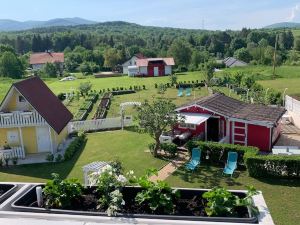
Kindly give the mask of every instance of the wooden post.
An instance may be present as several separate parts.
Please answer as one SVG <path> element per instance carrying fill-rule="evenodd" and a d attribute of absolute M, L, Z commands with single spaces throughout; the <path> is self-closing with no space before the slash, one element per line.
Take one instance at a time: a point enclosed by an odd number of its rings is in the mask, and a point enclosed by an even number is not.
<path fill-rule="evenodd" d="M 25 151 L 24 146 L 23 140 L 21 127 L 18 127 L 19 133 L 20 138 L 21 142 L 22 151 Z"/>
<path fill-rule="evenodd" d="M 48 126 L 49 134 L 50 142 L 50 146 L 52 154 L 54 154 L 54 151 L 52 139 L 51 130 L 50 126 Z"/>

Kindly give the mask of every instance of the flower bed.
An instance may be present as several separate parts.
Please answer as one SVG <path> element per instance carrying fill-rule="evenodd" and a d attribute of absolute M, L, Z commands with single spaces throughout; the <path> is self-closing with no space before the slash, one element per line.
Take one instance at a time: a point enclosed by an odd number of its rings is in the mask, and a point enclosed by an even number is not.
<path fill-rule="evenodd" d="M 104 119 L 106 116 L 107 110 L 109 107 L 110 102 L 111 100 L 112 94 L 110 93 L 105 93 L 102 98 L 99 104 L 96 112 L 94 116 L 94 119 Z"/>
<path fill-rule="evenodd" d="M 248 187 L 248 192 L 229 191 L 223 188 L 214 188 L 210 190 L 198 189 L 171 188 L 165 181 L 152 182 L 148 178 L 158 172 L 151 170 L 147 171 L 146 175 L 136 178 L 132 171 L 128 172 L 125 177 L 122 173 L 122 165 L 118 162 L 111 162 L 110 164 L 91 174 L 89 178 L 91 186 L 86 188 L 81 185 L 78 181 L 73 179 L 65 180 L 61 180 L 57 174 L 53 174 L 53 180 L 48 181 L 46 185 L 40 185 L 43 189 L 43 194 L 37 196 L 36 186 L 32 188 L 12 204 L 12 208 L 19 211 L 40 212 L 78 215 L 111 216 L 134 218 L 163 219 L 194 221 L 209 221 L 247 223 L 257 223 L 258 210 L 253 201 L 252 196 L 258 193 L 253 187 Z M 125 186 L 129 184 L 138 186 Z"/>

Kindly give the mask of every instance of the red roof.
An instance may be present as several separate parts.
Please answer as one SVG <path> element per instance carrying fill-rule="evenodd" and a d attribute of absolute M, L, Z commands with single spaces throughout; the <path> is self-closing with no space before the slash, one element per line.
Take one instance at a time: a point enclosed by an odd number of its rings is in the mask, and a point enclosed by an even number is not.
<path fill-rule="evenodd" d="M 34 53 L 30 55 L 30 65 L 37 64 L 55 63 L 56 62 L 63 63 L 64 61 L 64 53 L 63 53 L 45 52 L 43 53 Z"/>
<path fill-rule="evenodd" d="M 174 66 L 175 64 L 174 59 L 172 58 L 147 58 L 143 59 L 138 59 L 136 60 L 136 64 L 138 67 L 147 66 L 148 66 L 149 62 L 158 61 L 164 61 L 165 64 L 170 66 Z"/>
<path fill-rule="evenodd" d="M 65 128 L 68 123 L 72 120 L 73 116 L 71 113 L 61 102 L 55 95 L 42 80 L 38 77 L 34 77 L 12 84 L 25 98 L 35 109 L 46 121 L 56 132 L 58 134 Z"/>

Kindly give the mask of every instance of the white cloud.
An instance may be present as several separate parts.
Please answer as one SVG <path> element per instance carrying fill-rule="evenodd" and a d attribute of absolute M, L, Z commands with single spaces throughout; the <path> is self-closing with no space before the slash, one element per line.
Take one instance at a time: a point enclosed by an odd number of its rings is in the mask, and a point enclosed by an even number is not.
<path fill-rule="evenodd" d="M 288 18 L 287 17 L 288 21 L 292 22 L 293 21 L 294 21 L 299 18 L 300 8 L 300 4 L 296 4 L 292 9 Z"/>

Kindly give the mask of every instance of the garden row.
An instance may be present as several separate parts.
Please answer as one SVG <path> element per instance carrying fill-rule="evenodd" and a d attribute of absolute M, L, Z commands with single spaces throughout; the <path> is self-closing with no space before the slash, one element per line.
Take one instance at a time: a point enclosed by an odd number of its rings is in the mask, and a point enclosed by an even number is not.
<path fill-rule="evenodd" d="M 203 87 L 205 86 L 205 82 L 203 81 L 196 80 L 194 81 L 178 81 L 180 82 L 175 81 L 170 83 L 163 83 L 159 84 L 155 83 L 154 85 L 156 89 L 162 87 L 160 86 L 164 86 L 164 88 L 169 88 L 173 87 L 180 88 L 190 88 L 199 87 Z"/>
<path fill-rule="evenodd" d="M 111 102 L 112 93 L 108 92 L 106 94 L 105 92 L 97 108 L 97 110 L 93 118 L 94 119 L 104 119 L 106 117 L 107 111 L 109 108 L 109 106 Z"/>
<path fill-rule="evenodd" d="M 85 120 L 92 109 L 94 104 L 95 104 L 99 97 L 99 94 L 95 92 L 92 92 L 88 94 L 83 103 L 80 107 L 77 113 L 75 114 L 74 119 L 75 120 L 80 120 L 78 121 Z"/>
<path fill-rule="evenodd" d="M 300 179 L 300 156 L 290 156 L 268 155 L 260 155 L 258 149 L 254 147 L 250 147 L 228 144 L 222 144 L 211 142 L 205 142 L 191 141 L 186 144 L 190 151 L 193 147 L 197 147 L 201 148 L 203 161 L 210 163 L 222 163 L 223 166 L 226 161 L 229 150 L 238 153 L 238 165 L 241 167 L 246 167 L 250 176 L 258 178 L 263 177 L 294 178 Z"/>

